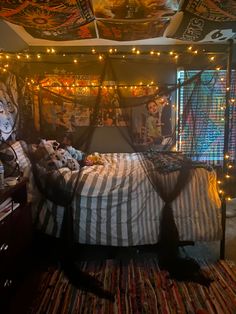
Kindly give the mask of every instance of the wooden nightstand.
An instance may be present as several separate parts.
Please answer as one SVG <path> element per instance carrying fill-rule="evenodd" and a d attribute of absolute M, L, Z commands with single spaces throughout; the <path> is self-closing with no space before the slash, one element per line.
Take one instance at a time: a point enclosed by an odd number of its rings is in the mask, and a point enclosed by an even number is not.
<path fill-rule="evenodd" d="M 26 187 L 27 179 L 21 178 L 16 185 L 4 188 L 5 189 L 0 190 L 0 200 L 1 202 L 10 197 L 12 198 L 13 202 L 12 204 L 18 203 L 20 205 L 13 210 L 13 206 L 4 218 L 0 218 L 0 309 L 6 304 L 8 303 L 16 288 L 22 276 L 22 268 L 24 265 L 25 256 L 27 256 L 27 252 L 30 247 L 32 240 L 32 222 L 30 206 L 27 202 L 27 194 Z"/>

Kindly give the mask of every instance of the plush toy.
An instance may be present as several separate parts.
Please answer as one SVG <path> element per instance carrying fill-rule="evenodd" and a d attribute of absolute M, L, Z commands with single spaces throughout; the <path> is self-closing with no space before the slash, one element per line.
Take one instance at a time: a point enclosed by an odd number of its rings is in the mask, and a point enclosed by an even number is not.
<path fill-rule="evenodd" d="M 59 169 L 65 167 L 67 167 L 72 170 L 79 170 L 80 166 L 77 160 L 73 158 L 72 157 L 70 153 L 67 150 L 60 148 L 59 149 L 56 141 L 50 141 L 42 140 L 39 145 L 34 154 L 35 159 L 40 166 L 42 166 L 48 170 L 54 170 Z"/>
<path fill-rule="evenodd" d="M 102 157 L 99 153 L 95 153 L 91 154 L 87 156 L 86 155 L 85 161 L 85 165 L 89 166 L 94 165 L 104 165 L 104 161 Z"/>

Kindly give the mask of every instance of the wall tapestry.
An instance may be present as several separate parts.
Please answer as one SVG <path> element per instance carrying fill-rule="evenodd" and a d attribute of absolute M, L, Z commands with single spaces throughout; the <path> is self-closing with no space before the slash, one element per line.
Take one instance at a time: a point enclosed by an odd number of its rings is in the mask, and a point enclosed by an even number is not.
<path fill-rule="evenodd" d="M 11 134 L 15 132 L 18 124 L 18 96 L 16 78 L 14 75 L 9 75 L 6 80 L 5 82 L 1 81 L 0 84 L 0 138 L 2 138 L 6 141 L 11 135 Z"/>
<path fill-rule="evenodd" d="M 205 42 L 218 42 L 225 41 L 236 36 L 236 6 L 235 1 L 225 1 L 209 0 L 205 1 L 195 0 L 187 0 L 181 9 L 183 13 L 183 16 L 179 26 L 175 32 L 168 37 L 174 38 L 186 41 Z"/>
<path fill-rule="evenodd" d="M 36 88 L 33 93 L 39 96 L 34 98 L 36 103 L 34 107 L 41 108 L 39 111 L 40 119 L 40 129 L 46 134 L 61 134 L 67 132 L 75 132 L 78 127 L 94 125 L 95 126 L 127 126 L 130 116 L 130 109 L 120 107 L 120 98 L 114 81 L 103 81 L 103 85 L 99 85 L 99 75 L 83 75 L 69 76 L 48 75 L 39 82 L 41 87 L 39 92 Z"/>

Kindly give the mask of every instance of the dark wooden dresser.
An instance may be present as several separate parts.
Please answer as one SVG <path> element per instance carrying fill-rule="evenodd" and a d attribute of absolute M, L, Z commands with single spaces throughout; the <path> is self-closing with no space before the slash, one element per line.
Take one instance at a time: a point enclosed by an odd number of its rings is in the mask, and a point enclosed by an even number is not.
<path fill-rule="evenodd" d="M 13 199 L 11 209 L 4 214 L 0 213 L 0 311 L 7 306 L 15 292 L 19 283 L 22 279 L 24 266 L 30 246 L 32 242 L 32 220 L 30 206 L 27 202 L 27 194 L 26 187 L 27 181 L 25 178 L 21 178 L 14 186 L 10 186 L 0 190 L 0 203 L 9 198 Z"/>

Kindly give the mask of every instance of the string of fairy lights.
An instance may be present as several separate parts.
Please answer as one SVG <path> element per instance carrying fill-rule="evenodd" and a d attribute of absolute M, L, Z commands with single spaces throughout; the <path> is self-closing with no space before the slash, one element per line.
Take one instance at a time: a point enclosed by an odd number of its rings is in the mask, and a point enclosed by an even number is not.
<path fill-rule="evenodd" d="M 230 158 L 230 155 L 228 154 L 227 153 L 224 157 L 224 158 L 226 162 L 226 171 L 224 175 L 221 180 L 218 180 L 217 182 L 219 186 L 219 194 L 223 197 L 228 201 L 231 201 L 232 199 L 232 198 L 228 193 L 227 195 L 223 188 L 227 182 L 227 181 L 231 179 L 232 175 L 231 176 L 231 171 L 235 166 L 233 162 Z"/>
<path fill-rule="evenodd" d="M 214 63 L 217 59 L 217 55 L 223 56 L 224 52 L 209 52 L 195 48 L 192 46 L 188 46 L 185 50 L 181 51 L 177 51 L 171 50 L 165 51 L 153 49 L 142 51 L 140 48 L 132 47 L 131 50 L 124 51 L 120 51 L 116 48 L 110 48 L 106 51 L 99 51 L 93 48 L 89 51 L 79 52 L 65 52 L 59 51 L 57 52 L 55 48 L 46 48 L 45 51 L 35 52 L 0 52 L 0 71 L 5 72 L 9 69 L 10 62 L 17 61 L 28 63 L 33 62 L 43 62 L 50 57 L 51 58 L 50 63 L 57 57 L 62 57 L 61 61 L 63 64 L 63 58 L 69 58 L 69 63 L 74 64 L 79 64 L 80 60 L 85 57 L 89 56 L 95 56 L 100 62 L 105 60 L 108 56 L 118 57 L 124 59 L 125 59 L 131 56 L 150 56 L 160 61 L 162 57 L 168 58 L 168 61 L 178 62 L 179 57 L 187 54 L 195 56 L 207 56 L 207 61 Z M 221 65 L 216 68 L 220 69 Z"/>
<path fill-rule="evenodd" d="M 204 57 L 213 70 L 220 71 L 223 69 L 222 62 L 222 56 L 226 52 L 208 52 L 204 49 L 200 49 L 191 45 L 180 51 L 169 50 L 165 51 L 152 48 L 153 49 L 143 51 L 139 48 L 133 46 L 130 50 L 122 51 L 117 48 L 110 47 L 106 50 L 101 51 L 97 48 L 93 48 L 89 51 L 77 52 L 68 52 L 58 51 L 54 48 L 46 48 L 45 51 L 35 52 L 0 52 L 0 75 L 10 72 L 14 72 L 14 69 L 17 63 L 32 63 L 55 62 L 55 60 L 60 59 L 59 63 L 63 63 L 65 59 L 67 64 L 72 64 L 79 66 L 81 60 L 89 56 L 94 58 L 99 62 L 104 62 L 109 57 L 124 59 L 133 58 L 143 56 L 148 56 L 152 59 L 162 62 L 163 58 L 169 62 L 174 62 L 177 66 L 181 64 L 181 58 L 189 55 L 199 57 Z M 42 85 L 33 78 L 29 78 L 26 83 L 33 88 L 40 89 L 40 87 L 53 88 L 59 91 L 65 88 L 75 93 L 78 88 L 83 89 L 84 93 L 91 91 L 91 89 L 123 89 L 127 90 L 150 89 L 150 92 L 158 91 L 160 84 L 152 80 L 148 82 L 137 82 L 134 84 L 130 84 L 111 82 L 102 82 L 100 85 L 96 82 L 89 82 L 85 86 L 84 83 L 80 86 L 79 81 L 71 84 L 65 82 L 65 85 L 57 86 L 50 86 L 50 83 L 45 83 Z M 227 195 L 223 189 L 225 182 L 224 180 L 229 180 L 231 177 L 231 171 L 235 166 L 233 161 L 228 152 L 224 157 L 226 164 L 226 171 L 222 179 L 218 180 L 219 188 L 219 192 L 225 199 L 229 201 L 232 199 L 230 195 Z M 236 102 L 235 98 L 231 97 L 229 103 L 230 106 L 235 106 Z M 225 75 L 220 73 L 220 80 L 226 84 Z M 230 86 L 225 86 L 226 92 L 230 92 Z M 225 106 L 221 106 L 220 110 L 225 110 Z M 221 118 L 223 122 L 225 118 Z"/>

